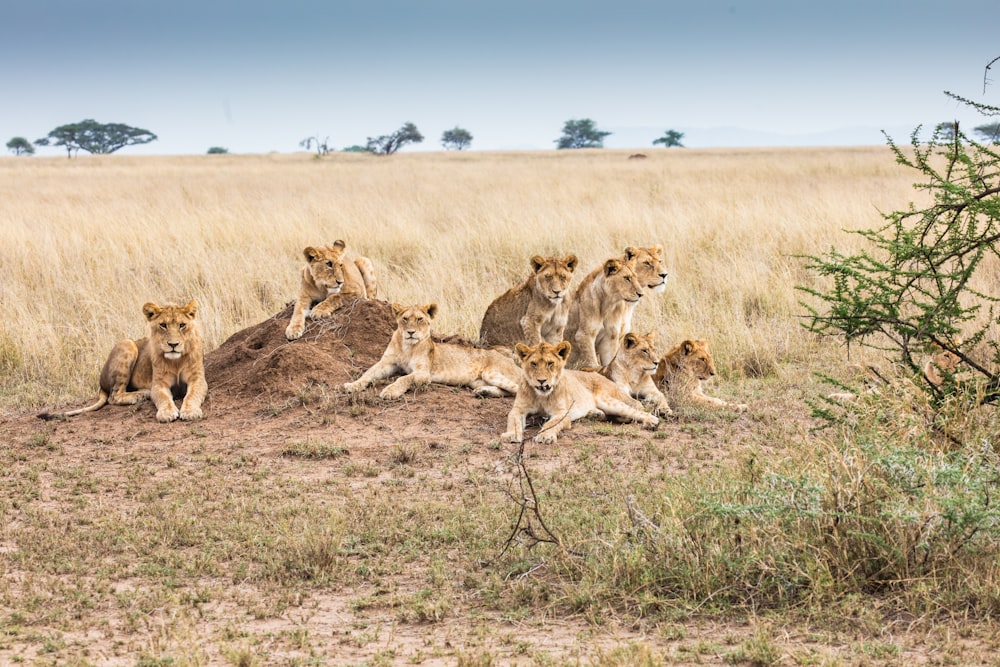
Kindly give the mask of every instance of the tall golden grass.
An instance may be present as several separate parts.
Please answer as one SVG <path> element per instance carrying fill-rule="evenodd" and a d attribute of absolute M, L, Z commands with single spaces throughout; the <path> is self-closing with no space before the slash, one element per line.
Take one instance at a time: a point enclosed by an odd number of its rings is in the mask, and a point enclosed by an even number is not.
<path fill-rule="evenodd" d="M 797 255 L 821 253 L 833 246 L 848 252 L 861 241 L 843 231 L 880 224 L 879 212 L 901 209 L 920 195 L 912 189 L 913 174 L 896 165 L 887 147 L 866 148 L 695 150 L 651 151 L 647 160 L 628 160 L 625 152 L 607 150 L 522 153 L 413 153 L 386 158 L 339 153 L 320 160 L 307 154 L 249 156 L 0 158 L 0 310 L 0 409 L 11 410 L 75 401 L 93 395 L 100 366 L 115 340 L 144 335 L 140 306 L 146 301 L 198 299 L 208 350 L 237 331 L 273 315 L 296 294 L 303 247 L 344 238 L 350 250 L 373 259 L 385 298 L 404 303 L 439 302 L 438 331 L 473 336 L 490 300 L 527 275 L 532 254 L 578 254 L 581 276 L 628 245 L 663 244 L 670 275 L 667 292 L 641 302 L 634 329 L 656 331 L 661 347 L 687 336 L 709 337 L 724 375 L 767 374 L 784 361 L 809 359 L 816 354 L 816 341 L 798 326 L 801 295 L 794 286 L 816 284 Z"/>

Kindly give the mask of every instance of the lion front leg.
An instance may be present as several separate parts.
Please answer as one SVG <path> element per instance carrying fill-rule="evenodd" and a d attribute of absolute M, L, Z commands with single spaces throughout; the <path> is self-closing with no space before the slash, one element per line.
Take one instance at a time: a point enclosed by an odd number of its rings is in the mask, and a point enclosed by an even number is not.
<path fill-rule="evenodd" d="M 569 411 L 565 411 L 560 415 L 552 417 L 543 424 L 533 439 L 536 442 L 540 444 L 555 444 L 559 433 L 566 429 L 570 428 L 572 422 Z"/>
<path fill-rule="evenodd" d="M 523 442 L 523 433 L 525 425 L 526 415 L 515 403 L 508 416 L 507 429 L 500 437 L 501 441 L 507 443 L 519 443 Z"/>
<path fill-rule="evenodd" d="M 356 393 L 361 391 L 375 382 L 391 376 L 401 370 L 394 358 L 389 358 L 383 357 L 359 377 L 356 381 L 345 383 L 342 388 L 349 393 Z"/>
<path fill-rule="evenodd" d="M 430 374 L 415 372 L 400 377 L 392 383 L 385 387 L 380 393 L 380 398 L 387 399 L 395 399 L 402 396 L 413 387 L 425 385 L 431 382 Z"/>
<path fill-rule="evenodd" d="M 203 418 L 202 404 L 208 392 L 208 387 L 205 379 L 202 375 L 201 377 L 190 379 L 187 390 L 179 412 L 179 418 L 186 421 L 195 420 L 199 420 Z"/>
<path fill-rule="evenodd" d="M 299 338 L 303 335 L 305 328 L 305 319 L 310 307 L 312 299 L 308 293 L 302 293 L 295 303 L 290 321 L 285 332 L 286 338 L 291 341 Z"/>
<path fill-rule="evenodd" d="M 165 423 L 174 421 L 178 418 L 180 413 L 174 402 L 170 384 L 160 379 L 154 379 L 153 385 L 150 391 L 150 397 L 157 409 L 156 417 L 158 422 Z"/>
<path fill-rule="evenodd" d="M 607 415 L 620 417 L 626 419 L 642 424 L 645 428 L 652 430 L 656 429 L 659 423 L 659 419 L 654 415 L 648 413 L 641 409 L 641 404 L 629 398 L 629 402 L 623 401 L 616 398 L 608 397 L 602 398 L 598 397 L 597 407 Z"/>
<path fill-rule="evenodd" d="M 334 312 L 344 305 L 344 296 L 340 293 L 335 293 L 328 296 L 314 307 L 312 309 L 309 314 L 309 319 L 316 320 L 331 317 Z"/>

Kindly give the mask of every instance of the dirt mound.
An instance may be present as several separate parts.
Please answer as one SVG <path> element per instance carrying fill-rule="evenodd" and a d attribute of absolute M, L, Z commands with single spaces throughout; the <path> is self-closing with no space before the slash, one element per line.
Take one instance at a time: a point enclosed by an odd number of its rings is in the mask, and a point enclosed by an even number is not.
<path fill-rule="evenodd" d="M 381 357 L 396 326 L 392 310 L 387 301 L 359 300 L 336 311 L 332 318 L 316 322 L 310 321 L 302 338 L 288 342 L 285 332 L 292 310 L 291 304 L 269 319 L 236 333 L 205 357 L 205 368 L 212 401 L 217 404 L 251 400 L 281 401 L 297 394 L 308 385 L 321 384 L 333 387 L 353 379 Z"/>

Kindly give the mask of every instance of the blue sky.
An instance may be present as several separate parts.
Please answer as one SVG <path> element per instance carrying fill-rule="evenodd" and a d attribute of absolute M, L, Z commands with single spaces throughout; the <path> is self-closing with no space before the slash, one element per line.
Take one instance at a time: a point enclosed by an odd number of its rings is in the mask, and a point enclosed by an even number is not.
<path fill-rule="evenodd" d="M 320 135 L 338 149 L 414 122 L 427 138 L 418 150 L 439 150 L 441 132 L 457 125 L 473 133 L 472 150 L 551 149 L 566 119 L 589 118 L 610 132 L 606 147 L 646 148 L 668 128 L 683 131 L 689 147 L 727 145 L 882 144 L 881 128 L 904 142 L 915 125 L 958 119 L 968 128 L 986 121 L 943 95 L 944 90 L 1000 104 L 1000 79 L 983 93 L 984 65 L 1000 53 L 997 0 L 757 0 L 513 0 L 481 2 L 455 0 L 7 0 L 0 5 L 0 43 L 0 140 L 22 135 L 33 141 L 59 125 L 88 118 L 143 127 L 159 135 L 159 141 L 123 153 L 199 154 L 220 145 L 235 153 L 292 152 L 303 137 Z"/>

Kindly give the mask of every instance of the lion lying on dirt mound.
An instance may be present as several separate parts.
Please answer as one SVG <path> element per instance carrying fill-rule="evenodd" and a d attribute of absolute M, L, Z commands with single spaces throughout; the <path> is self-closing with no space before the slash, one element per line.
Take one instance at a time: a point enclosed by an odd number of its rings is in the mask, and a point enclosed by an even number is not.
<path fill-rule="evenodd" d="M 377 381 L 401 373 L 400 377 L 381 391 L 380 397 L 386 399 L 398 398 L 412 387 L 433 382 L 459 386 L 470 386 L 478 396 L 498 397 L 517 392 L 520 371 L 513 358 L 497 350 L 477 348 L 457 343 L 435 342 L 431 337 L 431 322 L 438 312 L 437 303 L 421 306 L 401 306 L 394 303 L 392 307 L 396 316 L 397 326 L 381 359 L 364 373 L 358 380 L 342 385 L 347 392 L 357 393 Z"/>
<path fill-rule="evenodd" d="M 519 342 L 533 345 L 543 340 L 555 345 L 562 340 L 569 309 L 569 286 L 578 261 L 577 257 L 571 254 L 563 258 L 534 256 L 530 260 L 532 273 L 525 282 L 512 288 L 498 297 L 488 306 L 480 328 L 480 341 L 486 345 L 503 345 L 512 347 Z"/>
<path fill-rule="evenodd" d="M 748 410 L 747 404 L 728 402 L 722 399 L 705 395 L 701 382 L 714 376 L 716 372 L 713 359 L 708 350 L 708 342 L 704 339 L 687 339 L 670 349 L 660 360 L 654 376 L 655 383 L 671 398 L 671 402 L 686 401 L 714 407 L 727 407 L 740 411 Z"/>
<path fill-rule="evenodd" d="M 549 418 L 534 438 L 535 442 L 546 444 L 555 443 L 559 433 L 571 426 L 571 422 L 599 411 L 608 417 L 617 417 L 641 423 L 646 428 L 655 429 L 659 422 L 657 417 L 643 411 L 640 403 L 632 398 L 612 381 L 598 373 L 564 369 L 571 350 L 571 343 L 564 341 L 555 346 L 542 342 L 535 346 L 517 345 L 515 351 L 521 362 L 522 373 L 514 404 L 508 416 L 507 431 L 500 436 L 503 442 L 521 443 L 523 439 L 526 417 L 532 414 L 542 414 Z"/>
<path fill-rule="evenodd" d="M 367 257 L 359 257 L 351 261 L 345 261 L 346 243 L 342 240 L 336 240 L 332 246 L 307 247 L 302 251 L 307 263 L 302 269 L 299 295 L 294 305 L 294 309 L 285 333 L 288 340 L 297 340 L 304 333 L 306 316 L 313 320 L 328 317 L 347 301 L 360 298 L 375 299 L 377 294 L 377 283 L 373 266 Z"/>
<path fill-rule="evenodd" d="M 202 340 L 195 319 L 198 304 L 193 300 L 183 306 L 168 304 L 162 307 L 150 302 L 141 307 L 149 326 L 149 336 L 136 340 L 122 340 L 114 346 L 100 374 L 100 392 L 98 401 L 90 406 L 62 413 L 43 413 L 37 416 L 44 419 L 67 417 L 97 410 L 109 403 L 113 405 L 132 405 L 151 398 L 157 409 L 156 419 L 160 422 L 201 419 L 203 415 L 201 407 L 208 390 L 204 370 Z M 182 396 L 183 402 L 179 411 L 173 400 Z"/>

